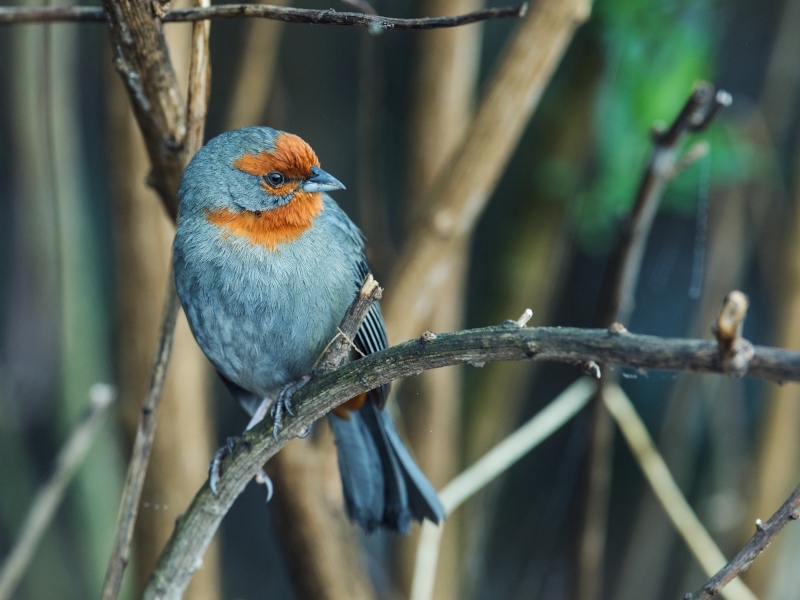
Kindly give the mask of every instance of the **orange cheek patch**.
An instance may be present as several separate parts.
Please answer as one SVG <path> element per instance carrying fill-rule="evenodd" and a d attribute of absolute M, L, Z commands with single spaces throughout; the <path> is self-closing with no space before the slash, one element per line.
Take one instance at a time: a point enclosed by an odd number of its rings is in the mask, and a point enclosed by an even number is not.
<path fill-rule="evenodd" d="M 316 155 L 309 145 L 299 137 L 293 134 L 281 133 L 276 137 L 275 148 L 272 152 L 266 150 L 254 155 L 248 152 L 233 162 L 234 167 L 249 174 L 261 177 L 273 171 L 281 173 L 288 179 L 303 179 L 311 175 L 311 166 L 320 166 Z"/>
<path fill-rule="evenodd" d="M 295 240 L 305 231 L 311 227 L 313 219 L 322 212 L 322 201 L 319 193 L 296 192 L 294 198 L 287 204 L 276 209 L 260 212 L 244 210 L 240 213 L 227 208 L 216 209 L 206 216 L 208 221 L 235 236 L 246 238 L 251 244 L 264 246 L 273 251 L 277 245 Z"/>
<path fill-rule="evenodd" d="M 350 420 L 351 418 L 350 412 L 355 412 L 361 409 L 364 405 L 368 394 L 364 392 L 331 410 L 332 413 L 343 420 Z"/>

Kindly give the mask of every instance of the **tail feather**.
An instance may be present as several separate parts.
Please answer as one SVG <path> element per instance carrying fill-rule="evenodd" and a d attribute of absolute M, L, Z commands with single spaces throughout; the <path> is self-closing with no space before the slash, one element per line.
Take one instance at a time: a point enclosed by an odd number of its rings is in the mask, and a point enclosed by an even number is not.
<path fill-rule="evenodd" d="M 397 432 L 388 411 L 380 409 L 369 401 L 357 412 L 352 413 L 349 421 L 330 415 L 329 420 L 336 439 L 339 462 L 347 514 L 367 531 L 372 531 L 378 527 L 405 533 L 409 532 L 412 519 L 421 522 L 425 517 L 437 524 L 445 518 L 444 510 L 433 487 L 419 468 Z"/>
<path fill-rule="evenodd" d="M 396 430 L 392 422 L 391 417 L 388 411 L 380 411 L 376 411 L 383 424 L 383 430 L 390 441 L 398 459 L 403 465 L 402 473 L 406 480 L 409 506 L 413 518 L 421 523 L 424 517 L 437 524 L 445 520 L 445 512 L 437 493 L 432 485 L 425 476 L 406 447 Z"/>
<path fill-rule="evenodd" d="M 344 493 L 346 513 L 350 519 L 362 525 L 365 530 L 371 531 L 377 528 L 383 520 L 384 508 L 384 493 L 383 470 L 378 450 L 364 421 L 355 412 L 350 420 L 345 420 L 329 414 L 328 419 L 336 440 L 338 460 Z"/>

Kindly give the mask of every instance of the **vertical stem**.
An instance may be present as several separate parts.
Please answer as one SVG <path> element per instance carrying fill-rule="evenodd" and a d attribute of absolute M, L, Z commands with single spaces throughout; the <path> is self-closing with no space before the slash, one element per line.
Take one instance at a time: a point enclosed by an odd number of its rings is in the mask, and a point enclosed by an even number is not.
<path fill-rule="evenodd" d="M 412 199 L 410 220 L 425 212 L 424 199 L 433 184 L 450 162 L 472 119 L 480 61 L 483 29 L 479 24 L 447 30 L 433 31 L 418 35 L 413 80 L 413 99 L 409 137 L 409 182 Z M 440 487 L 457 473 L 461 431 L 462 367 L 425 372 L 419 379 L 419 395 L 411 396 L 407 402 L 406 428 L 420 465 L 435 487 Z M 424 327 L 432 331 L 454 331 L 463 328 L 466 277 L 469 261 L 467 240 L 463 240 L 454 251 L 455 259 L 431 313 L 424 322 Z M 456 519 L 445 529 L 436 578 L 436 597 L 444 599 L 459 597 L 458 552 L 460 529 Z M 409 589 L 415 563 L 418 531 L 400 543 L 397 570 L 400 588 L 405 592 Z M 482 0 L 426 0 L 419 9 L 426 15 L 434 16 L 465 13 L 480 8 Z"/>

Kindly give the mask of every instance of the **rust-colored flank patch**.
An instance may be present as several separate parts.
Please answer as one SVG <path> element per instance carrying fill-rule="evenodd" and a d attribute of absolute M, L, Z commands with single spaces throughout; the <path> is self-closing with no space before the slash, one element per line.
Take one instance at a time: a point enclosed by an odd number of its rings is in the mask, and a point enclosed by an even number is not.
<path fill-rule="evenodd" d="M 338 417 L 345 420 L 350 420 L 351 418 L 350 412 L 355 412 L 361 409 L 365 403 L 368 394 L 364 392 L 331 410 L 332 413 Z"/>
<path fill-rule="evenodd" d="M 312 221 L 323 209 L 321 194 L 297 191 L 289 203 L 276 209 L 260 212 L 244 210 L 237 212 L 228 208 L 215 209 L 206 216 L 208 221 L 227 230 L 235 236 L 244 237 L 254 245 L 262 245 L 273 251 L 278 244 L 286 243 L 295 240 L 306 230 L 312 226 Z"/>
<path fill-rule="evenodd" d="M 233 162 L 236 168 L 249 174 L 261 177 L 273 171 L 283 174 L 286 179 L 303 179 L 311 175 L 311 166 L 319 166 L 319 161 L 315 153 L 307 143 L 295 134 L 281 133 L 277 135 L 274 152 L 264 151 L 254 155 L 248 152 Z M 270 193 L 281 195 L 277 189 Z"/>

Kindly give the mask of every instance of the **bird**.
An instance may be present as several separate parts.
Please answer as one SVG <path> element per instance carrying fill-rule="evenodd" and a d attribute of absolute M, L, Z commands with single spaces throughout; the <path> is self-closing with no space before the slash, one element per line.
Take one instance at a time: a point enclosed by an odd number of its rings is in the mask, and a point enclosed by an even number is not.
<path fill-rule="evenodd" d="M 249 429 L 269 413 L 278 432 L 285 412 L 291 412 L 291 395 L 311 378 L 315 362 L 336 334 L 338 326 L 370 271 L 364 251 L 364 237 L 356 225 L 327 193 L 346 187 L 323 169 L 313 149 L 297 135 L 261 126 L 228 131 L 210 140 L 195 155 L 185 169 L 179 189 L 179 214 L 173 248 L 173 264 L 176 290 L 195 339 L 229 391 L 251 417 Z M 368 532 L 380 529 L 408 534 L 412 520 L 439 523 L 446 517 L 440 499 L 398 434 L 386 404 L 389 388 L 387 384 L 348 401 L 327 415 L 335 439 L 346 515 Z M 379 303 L 373 304 L 352 343 L 366 356 L 389 347 Z M 216 492 L 214 474 L 218 478 L 222 447 L 210 465 L 212 490 Z"/>

